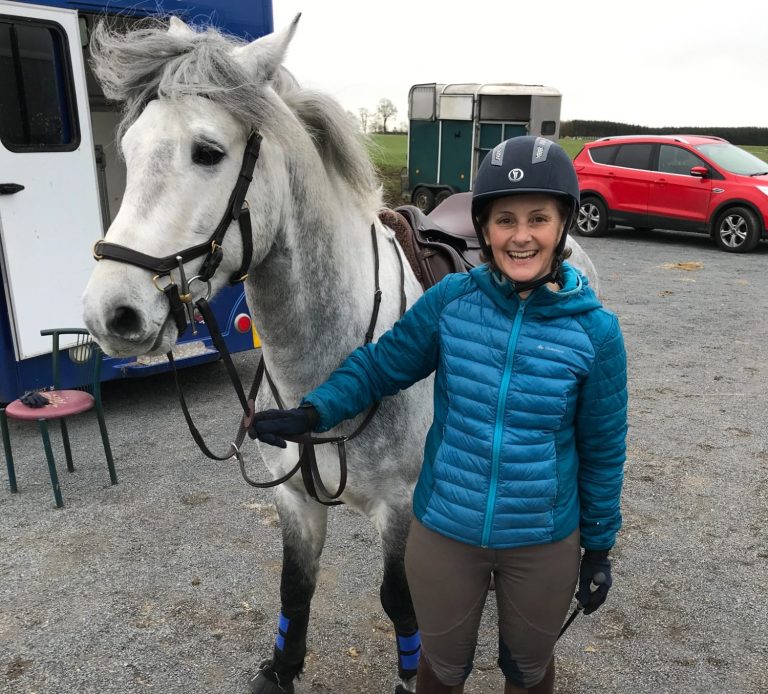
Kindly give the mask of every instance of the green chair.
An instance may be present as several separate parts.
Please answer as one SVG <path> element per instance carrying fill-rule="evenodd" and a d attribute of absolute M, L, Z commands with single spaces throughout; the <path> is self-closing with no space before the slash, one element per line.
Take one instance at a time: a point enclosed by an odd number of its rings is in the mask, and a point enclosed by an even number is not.
<path fill-rule="evenodd" d="M 100 378 L 103 354 L 99 346 L 84 329 L 56 329 L 41 331 L 41 335 L 52 337 L 53 344 L 52 355 L 53 389 L 41 393 L 49 402 L 41 408 L 28 407 L 19 398 L 0 410 L 0 424 L 11 493 L 18 492 L 9 434 L 8 419 L 37 422 L 42 439 L 57 508 L 62 507 L 63 502 L 48 429 L 48 421 L 59 420 L 68 471 L 74 470 L 66 418 L 95 408 L 112 485 L 118 484 L 101 401 Z M 64 359 L 69 361 L 67 366 L 68 380 L 82 385 L 74 389 L 61 389 L 61 366 Z M 76 345 L 69 347 L 60 347 L 60 336 L 76 336 Z"/>

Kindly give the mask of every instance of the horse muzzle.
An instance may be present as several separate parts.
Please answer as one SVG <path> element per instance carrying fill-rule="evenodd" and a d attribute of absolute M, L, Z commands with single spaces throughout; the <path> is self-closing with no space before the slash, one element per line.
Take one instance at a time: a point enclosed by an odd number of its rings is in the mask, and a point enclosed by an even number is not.
<path fill-rule="evenodd" d="M 164 353 L 171 349 L 176 340 L 177 332 L 175 324 L 169 315 L 168 304 L 164 297 L 149 283 L 146 291 L 137 296 L 126 296 L 121 287 L 114 286 L 109 280 L 98 281 L 94 272 L 83 298 L 83 317 L 86 327 L 107 354 L 118 357 L 129 357 Z"/>

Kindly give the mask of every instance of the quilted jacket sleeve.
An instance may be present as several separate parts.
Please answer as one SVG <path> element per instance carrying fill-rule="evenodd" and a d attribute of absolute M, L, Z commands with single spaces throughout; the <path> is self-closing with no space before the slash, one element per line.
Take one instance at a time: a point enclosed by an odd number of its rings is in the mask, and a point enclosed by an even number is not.
<path fill-rule="evenodd" d="M 621 526 L 620 500 L 626 451 L 627 419 L 627 394 L 626 353 L 617 318 L 611 315 L 608 329 L 602 333 L 590 373 L 582 385 L 578 406 L 576 425 L 576 438 L 579 456 L 578 482 L 581 514 L 580 520 L 581 542 L 586 549 L 610 549 Z"/>
<path fill-rule="evenodd" d="M 432 287 L 414 304 L 392 328 L 381 336 L 377 342 L 365 345 L 354 350 L 323 384 L 305 396 L 304 401 L 313 404 L 321 417 L 315 431 L 325 431 L 362 412 L 384 397 L 405 389 L 429 375 L 437 367 L 439 348 L 439 324 L 445 280 Z"/>

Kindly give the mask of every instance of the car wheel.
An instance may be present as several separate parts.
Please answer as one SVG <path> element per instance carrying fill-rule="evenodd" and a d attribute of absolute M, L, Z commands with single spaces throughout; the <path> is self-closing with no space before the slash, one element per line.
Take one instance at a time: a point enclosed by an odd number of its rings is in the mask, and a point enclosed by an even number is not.
<path fill-rule="evenodd" d="M 433 192 L 426 188 L 418 188 L 413 191 L 412 198 L 411 197 L 413 205 L 420 209 L 424 214 L 428 214 L 435 206 L 435 198 Z"/>
<path fill-rule="evenodd" d="M 577 216 L 576 225 L 578 231 L 580 235 L 588 237 L 596 237 L 605 234 L 608 228 L 608 218 L 606 206 L 599 198 L 590 196 L 585 198 L 581 201 Z"/>
<path fill-rule="evenodd" d="M 438 192 L 435 196 L 434 203 L 435 208 L 438 206 L 453 194 L 451 190 L 443 189 Z"/>
<path fill-rule="evenodd" d="M 759 242 L 761 231 L 758 221 L 754 213 L 747 207 L 732 207 L 718 216 L 714 229 L 714 239 L 719 248 L 727 252 L 734 252 L 739 253 L 753 251 Z"/>

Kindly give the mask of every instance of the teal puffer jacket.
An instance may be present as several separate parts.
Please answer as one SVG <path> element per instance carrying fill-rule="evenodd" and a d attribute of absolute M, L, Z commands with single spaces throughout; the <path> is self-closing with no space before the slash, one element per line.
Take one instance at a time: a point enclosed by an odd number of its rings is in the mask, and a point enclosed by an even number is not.
<path fill-rule="evenodd" d="M 304 398 L 319 411 L 321 432 L 362 411 L 380 399 L 402 390 L 435 371 L 433 423 L 426 438 L 423 467 L 414 493 L 414 514 L 425 526 L 464 543 L 500 549 L 558 541 L 580 527 L 582 545 L 588 549 L 610 549 L 621 524 L 620 504 L 627 425 L 626 357 L 617 318 L 601 306 L 585 277 L 565 262 L 563 288 L 556 292 L 542 286 L 521 301 L 506 282 L 483 265 L 466 274 L 449 275 L 425 293 L 378 342 L 356 349 L 325 383 Z"/>

